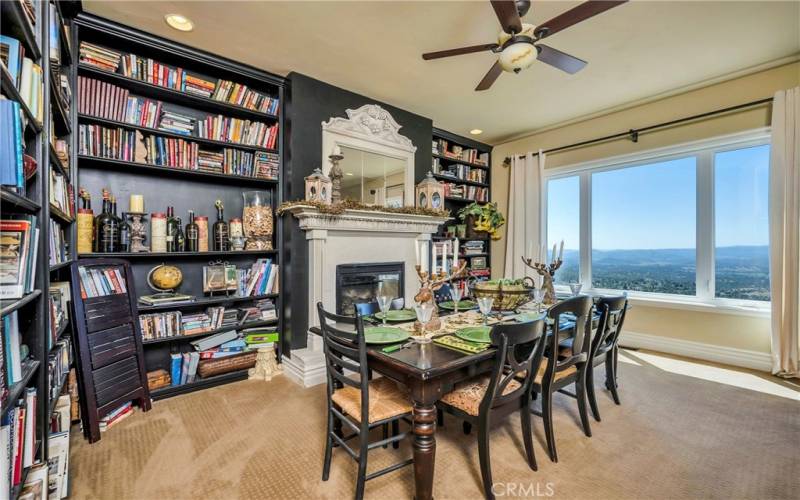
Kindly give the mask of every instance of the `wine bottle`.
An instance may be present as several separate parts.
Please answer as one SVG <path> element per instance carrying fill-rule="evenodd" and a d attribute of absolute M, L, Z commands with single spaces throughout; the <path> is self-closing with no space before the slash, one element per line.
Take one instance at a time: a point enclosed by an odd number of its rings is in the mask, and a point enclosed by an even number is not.
<path fill-rule="evenodd" d="M 131 226 L 127 219 L 127 213 L 122 212 L 122 217 L 120 218 L 119 233 L 119 238 L 120 242 L 119 249 L 120 252 L 130 252 L 131 244 Z"/>
<path fill-rule="evenodd" d="M 166 235 L 166 252 L 176 252 L 176 243 L 175 239 L 177 231 L 177 220 L 174 216 L 174 208 L 168 205 L 167 210 Z"/>
<path fill-rule="evenodd" d="M 185 230 L 186 250 L 188 252 L 199 252 L 199 228 L 195 221 L 194 210 L 189 210 L 189 222 L 186 226 Z"/>
<path fill-rule="evenodd" d="M 182 223 L 181 218 L 176 218 L 175 246 L 175 252 L 183 252 L 185 249 L 185 239 L 182 227 Z"/>
<path fill-rule="evenodd" d="M 115 196 L 111 196 L 111 210 L 113 230 L 114 237 L 113 244 L 113 252 L 118 252 L 122 251 L 122 241 L 121 236 L 122 220 L 117 214 L 117 201 Z"/>
<path fill-rule="evenodd" d="M 221 200 L 216 200 L 215 205 L 217 209 L 217 220 L 213 225 L 212 229 L 213 237 L 213 247 L 215 251 L 229 251 L 229 230 L 227 222 L 224 221 L 223 214 L 224 207 Z"/>
<path fill-rule="evenodd" d="M 95 224 L 96 233 L 95 236 L 95 252 L 100 252 L 104 253 L 116 251 L 116 247 L 115 243 L 117 238 L 115 221 L 111 213 L 111 205 L 109 191 L 103 188 L 103 202 L 101 214 L 96 217 Z"/>

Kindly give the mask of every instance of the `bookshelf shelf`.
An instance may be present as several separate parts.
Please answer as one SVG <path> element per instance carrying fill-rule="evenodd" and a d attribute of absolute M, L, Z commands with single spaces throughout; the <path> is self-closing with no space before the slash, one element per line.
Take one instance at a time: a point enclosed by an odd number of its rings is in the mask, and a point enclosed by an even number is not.
<path fill-rule="evenodd" d="M 5 187 L 1 187 L 0 190 L 0 199 L 2 202 L 4 210 L 7 209 L 20 210 L 32 214 L 38 213 L 41 207 L 38 203 L 24 196 L 17 194 Z"/>
<path fill-rule="evenodd" d="M 67 268 L 72 262 L 72 259 L 56 264 L 50 266 L 50 273 L 55 272 L 61 269 Z"/>
<path fill-rule="evenodd" d="M 438 174 L 434 174 L 434 177 L 441 180 L 463 184 L 471 185 L 481 187 L 489 187 L 489 185 L 485 183 L 477 182 L 446 175 Z"/>
<path fill-rule="evenodd" d="M 156 85 L 93 67 L 79 62 L 78 67 L 79 73 L 88 76 L 124 87 L 141 96 L 167 101 L 177 104 L 214 113 L 218 113 L 251 120 L 262 121 L 278 121 L 278 116 L 251 110 L 221 101 L 194 95 L 184 92 Z"/>
<path fill-rule="evenodd" d="M 42 131 L 42 124 L 37 120 L 28 106 L 21 96 L 18 90 L 14 84 L 10 74 L 4 65 L 0 65 L 0 85 L 7 96 L 10 99 L 18 102 L 28 122 L 28 128 L 32 130 L 34 133 L 38 133 Z M 18 2 L 0 1 L 0 4 L 4 6 L 11 3 L 16 3 Z"/>
<path fill-rule="evenodd" d="M 37 289 L 25 295 L 19 299 L 4 300 L 0 301 L 0 316 L 4 316 L 13 312 L 25 306 L 38 298 L 41 294 L 41 290 Z"/>
<path fill-rule="evenodd" d="M 39 59 L 42 54 L 36 39 L 33 27 L 28 20 L 23 10 L 21 3 L 17 1 L 0 1 L 0 13 L 3 18 L 3 24 L 9 23 L 11 28 L 9 33 L 4 34 L 13 36 L 21 41 L 25 47 L 26 55 L 35 61 Z"/>
<path fill-rule="evenodd" d="M 8 389 L 9 393 L 5 403 L 2 407 L 2 415 L 5 415 L 8 411 L 20 397 L 25 388 L 28 386 L 40 365 L 39 360 L 30 360 L 30 359 L 22 364 L 22 378 Z"/>
<path fill-rule="evenodd" d="M 177 386 L 166 387 L 152 391 L 151 396 L 154 400 L 164 399 L 165 398 L 188 393 L 203 389 L 236 381 L 244 380 L 248 378 L 248 370 L 240 370 L 206 378 L 198 378 L 193 382 Z"/>
<path fill-rule="evenodd" d="M 93 116 L 85 114 L 78 114 L 79 120 L 107 126 L 124 128 L 141 131 L 145 133 L 168 137 L 181 139 L 211 146 L 223 148 L 232 148 L 253 151 L 260 151 L 273 153 L 277 153 L 277 149 L 273 149 L 233 142 L 221 141 L 210 139 L 202 138 L 192 135 L 185 135 L 155 128 L 146 127 L 118 121 Z"/>
<path fill-rule="evenodd" d="M 230 184 L 266 187 L 275 186 L 280 182 L 276 179 L 267 179 L 234 175 L 213 173 L 170 167 L 165 167 L 141 163 L 83 155 L 77 155 L 81 168 L 88 168 L 138 173 L 146 175 L 158 175 L 168 177 L 182 177 L 205 182 L 223 182 Z"/>
<path fill-rule="evenodd" d="M 68 225 L 72 223 L 74 219 L 66 214 L 61 210 L 54 205 L 50 203 L 50 214 L 53 219 L 60 223 L 64 225 Z"/>
<path fill-rule="evenodd" d="M 277 325 L 278 321 L 277 318 L 272 320 L 265 320 L 249 322 L 241 325 L 235 325 L 212 330 L 205 332 L 187 335 L 181 335 L 152 339 L 143 339 L 142 343 L 145 345 L 152 344 L 156 344 L 168 342 L 176 342 L 187 341 L 233 330 L 238 330 L 243 329 Z"/>
<path fill-rule="evenodd" d="M 88 258 L 111 257 L 124 258 L 129 260 L 144 259 L 183 258 L 201 258 L 225 256 L 262 256 L 277 255 L 277 250 L 258 250 L 256 251 L 218 251 L 196 252 L 145 252 L 133 253 L 129 252 L 109 253 L 95 253 L 79 254 L 78 258 Z"/>
<path fill-rule="evenodd" d="M 490 167 L 486 165 L 464 161 L 456 158 L 450 157 L 434 153 L 431 155 L 435 158 L 453 163 L 456 163 L 464 165 L 475 168 L 489 169 Z"/>
<path fill-rule="evenodd" d="M 278 294 L 266 294 L 262 295 L 242 297 L 234 296 L 206 297 L 189 302 L 170 304 L 162 304 L 149 306 L 138 304 L 138 312 L 143 313 L 170 310 L 175 310 L 191 308 L 201 308 L 213 305 L 238 303 L 252 301 L 256 301 L 262 299 L 274 299 L 278 297 Z"/>

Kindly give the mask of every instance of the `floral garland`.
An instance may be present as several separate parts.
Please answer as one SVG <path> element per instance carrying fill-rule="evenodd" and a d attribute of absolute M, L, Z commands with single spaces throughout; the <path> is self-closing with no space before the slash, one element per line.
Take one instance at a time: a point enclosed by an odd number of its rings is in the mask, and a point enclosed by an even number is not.
<path fill-rule="evenodd" d="M 373 212 L 395 213 L 413 215 L 420 215 L 440 217 L 450 217 L 450 211 L 446 209 L 432 209 L 408 206 L 398 207 L 388 207 L 366 204 L 350 199 L 345 199 L 341 201 L 333 204 L 328 204 L 318 201 L 299 200 L 283 202 L 278 208 L 276 212 L 278 215 L 282 215 L 292 208 L 298 206 L 311 206 L 317 209 L 322 213 L 334 216 L 343 214 L 347 210 L 361 210 Z"/>

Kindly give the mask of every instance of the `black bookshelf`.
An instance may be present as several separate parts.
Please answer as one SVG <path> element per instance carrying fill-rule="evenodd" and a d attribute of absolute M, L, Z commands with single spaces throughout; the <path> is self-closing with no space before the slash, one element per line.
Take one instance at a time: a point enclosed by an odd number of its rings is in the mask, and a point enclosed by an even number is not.
<path fill-rule="evenodd" d="M 434 169 L 434 177 L 440 182 L 452 183 L 464 186 L 473 186 L 477 188 L 485 188 L 488 193 L 487 201 L 477 201 L 480 205 L 492 201 L 491 188 L 491 156 L 492 146 L 434 127 L 432 141 L 446 140 L 450 148 L 454 146 L 459 146 L 465 149 L 475 149 L 480 153 L 487 153 L 488 160 L 486 164 L 467 161 L 447 154 L 443 151 L 432 152 L 432 159 L 433 165 L 437 164 L 444 168 L 456 165 L 463 165 L 472 169 L 479 169 L 485 173 L 485 182 L 478 182 L 450 175 L 438 173 Z M 458 212 L 465 207 L 476 201 L 461 197 L 445 196 L 445 206 L 456 219 L 442 226 L 441 233 L 433 237 L 434 241 L 447 239 L 444 234 L 444 230 L 448 226 L 465 223 L 458 218 Z M 459 258 L 468 260 L 468 271 L 471 271 L 472 262 L 473 258 L 485 258 L 487 265 L 487 269 L 490 269 L 491 254 L 491 242 L 487 237 L 474 237 L 460 238 L 462 250 L 467 241 L 481 240 L 485 248 L 483 252 L 467 255 L 462 252 Z M 466 236 L 471 236 L 469 229 Z"/>
<path fill-rule="evenodd" d="M 279 159 L 278 178 L 272 179 L 160 166 L 153 164 L 76 154 L 78 186 L 91 193 L 95 217 L 99 213 L 98 198 L 102 189 L 107 188 L 118 197 L 120 211 L 127 212 L 129 194 L 144 194 L 147 234 L 146 246 L 150 245 L 150 213 L 165 212 L 167 206 L 174 206 L 176 215 L 186 224 L 186 214 L 189 209 L 209 219 L 209 234 L 215 218 L 214 200 L 219 199 L 224 203 L 226 220 L 242 217 L 243 193 L 247 191 L 266 191 L 274 210 L 281 203 L 283 194 L 283 113 L 285 82 L 283 78 L 236 62 L 97 17 L 82 13 L 75 17 L 75 58 L 73 83 L 76 88 L 79 76 L 106 82 L 125 89 L 133 96 L 160 101 L 165 108 L 200 120 L 209 114 L 261 122 L 269 126 L 278 124 L 278 137 L 273 148 L 196 137 L 196 132 L 186 135 L 94 116 L 73 111 L 72 120 L 73 130 L 84 124 L 137 131 L 144 135 L 180 139 L 196 143 L 205 150 L 233 149 L 251 153 L 264 152 L 277 154 Z M 280 333 L 283 325 L 281 293 L 246 297 L 218 295 L 204 296 L 202 282 L 202 267 L 213 262 L 223 261 L 247 269 L 256 259 L 265 258 L 280 266 L 279 286 L 283 286 L 282 220 L 274 215 L 273 250 L 247 251 L 83 253 L 76 256 L 78 263 L 95 258 L 120 258 L 128 261 L 137 287 L 133 292 L 138 297 L 155 293 L 147 285 L 147 274 L 153 267 L 162 263 L 179 267 L 185 277 L 177 293 L 195 296 L 195 301 L 172 304 L 145 305 L 139 301 L 136 308 L 139 314 L 173 311 L 200 311 L 211 306 L 249 304 L 262 299 L 274 300 L 278 317 L 275 321 L 250 322 L 237 328 L 274 325 Z M 83 41 L 119 52 L 153 60 L 171 68 L 178 68 L 209 81 L 226 80 L 245 85 L 258 92 L 279 99 L 278 113 L 270 114 L 153 84 L 81 62 L 78 47 Z M 199 334 L 142 341 L 146 371 L 163 369 L 170 373 L 171 353 L 192 351 L 190 340 L 229 330 L 228 328 Z M 247 376 L 246 370 L 205 378 L 198 377 L 194 382 L 150 391 L 152 399 L 161 399 L 243 379 Z M 79 145 L 76 140 L 72 145 L 77 153 Z"/>

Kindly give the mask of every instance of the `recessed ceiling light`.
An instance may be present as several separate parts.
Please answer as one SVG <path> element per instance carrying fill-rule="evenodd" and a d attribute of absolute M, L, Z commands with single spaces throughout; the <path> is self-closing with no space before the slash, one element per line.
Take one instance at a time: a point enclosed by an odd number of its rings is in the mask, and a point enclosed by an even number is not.
<path fill-rule="evenodd" d="M 185 16 L 178 14 L 167 14 L 165 18 L 166 23 L 171 27 L 177 30 L 187 32 L 193 30 L 194 26 L 193 22 Z"/>
<path fill-rule="evenodd" d="M 471 131 L 470 129 L 470 134 L 475 135 L 483 134 L 481 133 L 484 132 L 480 129 L 472 129 Z"/>

